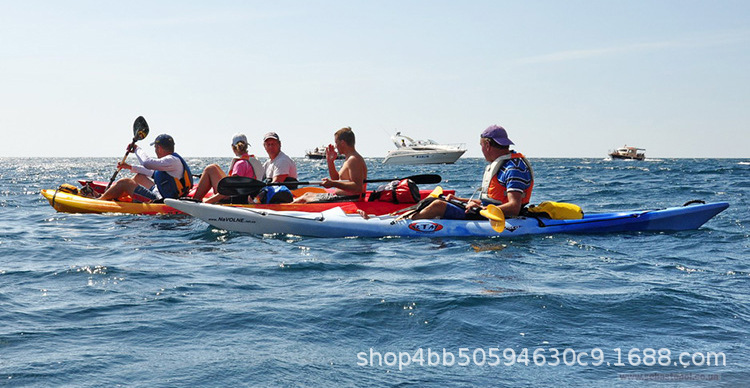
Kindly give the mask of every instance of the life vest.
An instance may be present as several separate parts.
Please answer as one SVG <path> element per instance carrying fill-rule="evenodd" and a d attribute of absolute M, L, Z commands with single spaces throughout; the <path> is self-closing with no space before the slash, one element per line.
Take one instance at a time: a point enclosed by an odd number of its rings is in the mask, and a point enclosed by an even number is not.
<path fill-rule="evenodd" d="M 254 156 L 256 155 L 249 155 L 249 158 L 250 157 L 248 161 L 250 164 L 253 170 L 254 175 L 254 179 L 258 180 L 262 180 L 266 177 L 264 177 L 265 172 L 263 166 L 263 164 Z"/>
<path fill-rule="evenodd" d="M 229 168 L 229 176 L 233 176 L 233 169 L 236 163 L 243 161 L 249 164 L 253 172 L 253 176 L 248 178 L 258 179 L 256 180 L 262 180 L 264 171 L 261 163 L 254 155 L 250 155 L 246 153 L 241 156 L 233 160 Z"/>
<path fill-rule="evenodd" d="M 483 204 L 494 204 L 498 205 L 508 202 L 506 188 L 498 179 L 498 173 L 503 170 L 507 162 L 511 161 L 511 163 L 521 161 L 526 165 L 529 170 L 531 177 L 531 181 L 528 188 L 523 192 L 522 205 L 528 204 L 531 196 L 534 180 L 533 170 L 530 163 L 526 160 L 525 156 L 520 153 L 513 152 L 499 157 L 486 167 L 483 177 L 480 198 Z"/>
<path fill-rule="evenodd" d="M 243 161 L 250 163 L 248 161 L 250 157 L 251 156 L 246 153 L 237 158 L 234 158 L 229 168 L 229 172 L 228 176 L 233 176 L 233 173 L 234 167 L 238 162 Z"/>
<path fill-rule="evenodd" d="M 241 160 L 244 161 L 250 165 L 254 174 L 252 178 L 258 180 L 263 180 L 265 172 L 262 164 L 254 155 L 250 155 L 246 153 L 236 159 L 234 159 L 229 169 L 229 175 L 231 176 L 234 165 Z"/>
<path fill-rule="evenodd" d="M 165 171 L 155 171 L 153 177 L 160 194 L 164 198 L 177 198 L 188 195 L 193 183 L 192 175 L 189 167 L 182 157 L 176 153 L 171 153 L 181 161 L 183 168 L 183 172 L 182 177 L 176 178 Z"/>

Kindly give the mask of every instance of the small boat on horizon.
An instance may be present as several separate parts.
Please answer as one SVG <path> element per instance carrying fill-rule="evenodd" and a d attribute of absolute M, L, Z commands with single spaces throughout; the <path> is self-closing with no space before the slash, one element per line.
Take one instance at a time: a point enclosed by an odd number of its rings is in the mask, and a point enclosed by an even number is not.
<path fill-rule="evenodd" d="M 398 132 L 391 139 L 398 149 L 389 151 L 383 162 L 385 164 L 436 164 L 443 163 L 452 164 L 466 152 L 465 144 L 440 144 L 432 140 L 415 140 Z"/>
<path fill-rule="evenodd" d="M 325 159 L 326 157 L 326 146 L 322 146 L 318 147 L 314 148 L 316 149 L 308 150 L 306 152 L 306 157 L 310 159 L 320 160 L 321 159 Z M 337 155 L 337 159 L 343 159 L 346 157 L 342 154 Z"/>
<path fill-rule="evenodd" d="M 636 147 L 629 146 L 625 145 L 624 147 L 619 148 L 615 150 L 611 150 L 608 155 L 609 155 L 611 159 L 640 160 L 645 160 L 645 153 L 640 151 L 645 151 L 645 149 Z"/>

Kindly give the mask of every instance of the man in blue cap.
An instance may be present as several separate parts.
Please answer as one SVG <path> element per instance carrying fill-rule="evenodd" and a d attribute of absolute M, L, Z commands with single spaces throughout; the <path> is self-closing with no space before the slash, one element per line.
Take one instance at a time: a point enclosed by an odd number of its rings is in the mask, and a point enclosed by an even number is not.
<path fill-rule="evenodd" d="M 479 210 L 489 204 L 493 204 L 499 207 L 506 217 L 514 217 L 518 215 L 523 207 L 529 203 L 534 181 L 532 167 L 523 155 L 510 149 L 510 145 L 514 144 L 508 137 L 506 130 L 502 126 L 492 125 L 483 131 L 480 136 L 480 145 L 485 159 L 490 163 L 484 172 L 479 200 L 459 197 L 449 195 L 444 198 L 436 198 L 410 218 L 415 219 L 435 218 L 454 219 L 482 219 Z"/>
<path fill-rule="evenodd" d="M 114 200 L 127 193 L 133 197 L 145 198 L 150 202 L 158 202 L 166 198 L 176 198 L 187 196 L 193 184 L 191 172 L 186 162 L 181 156 L 174 152 L 174 140 L 169 134 L 160 134 L 151 145 L 155 147 L 156 159 L 149 157 L 143 149 L 134 144 L 130 151 L 135 153 L 141 165 L 133 165 L 123 162 L 118 164 L 118 169 L 127 169 L 136 173 L 135 178 L 123 178 L 114 183 L 109 189 L 105 191 L 99 199 L 104 200 Z"/>

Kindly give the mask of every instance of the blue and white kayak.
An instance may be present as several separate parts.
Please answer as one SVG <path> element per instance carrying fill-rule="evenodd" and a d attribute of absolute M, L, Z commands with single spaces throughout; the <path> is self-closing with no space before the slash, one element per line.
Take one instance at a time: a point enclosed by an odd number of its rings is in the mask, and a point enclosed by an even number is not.
<path fill-rule="evenodd" d="M 380 237 L 391 236 L 414 237 L 510 237 L 536 234 L 581 233 L 585 234 L 642 231 L 673 231 L 697 229 L 720 212 L 728 208 L 729 204 L 724 202 L 675 207 L 662 209 L 586 214 L 583 219 L 571 220 L 558 220 L 521 217 L 506 219 L 504 230 L 500 233 L 494 230 L 487 220 L 474 221 L 437 219 L 431 220 L 397 220 L 392 216 L 379 216 L 366 219 L 357 214 L 345 214 L 339 207 L 317 213 L 290 211 L 279 211 L 223 206 L 168 199 L 166 204 L 221 229 L 256 234 L 286 234 L 319 237 Z"/>

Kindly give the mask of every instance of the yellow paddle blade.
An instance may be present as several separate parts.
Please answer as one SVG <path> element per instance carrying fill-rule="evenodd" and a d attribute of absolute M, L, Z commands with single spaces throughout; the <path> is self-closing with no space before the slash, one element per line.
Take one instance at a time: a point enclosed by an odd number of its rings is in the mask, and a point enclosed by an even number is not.
<path fill-rule="evenodd" d="M 297 197 L 309 192 L 316 193 L 325 193 L 327 192 L 325 188 L 321 187 L 303 187 L 291 191 L 293 196 Z"/>
<path fill-rule="evenodd" d="M 437 186 L 428 196 L 429 197 L 437 198 L 441 196 L 443 194 L 443 190 L 441 186 Z"/>
<path fill-rule="evenodd" d="M 501 209 L 494 205 L 490 204 L 487 208 L 480 211 L 480 215 L 481 215 L 490 220 L 491 227 L 497 232 L 500 233 L 505 230 L 505 218 L 504 214 Z"/>

